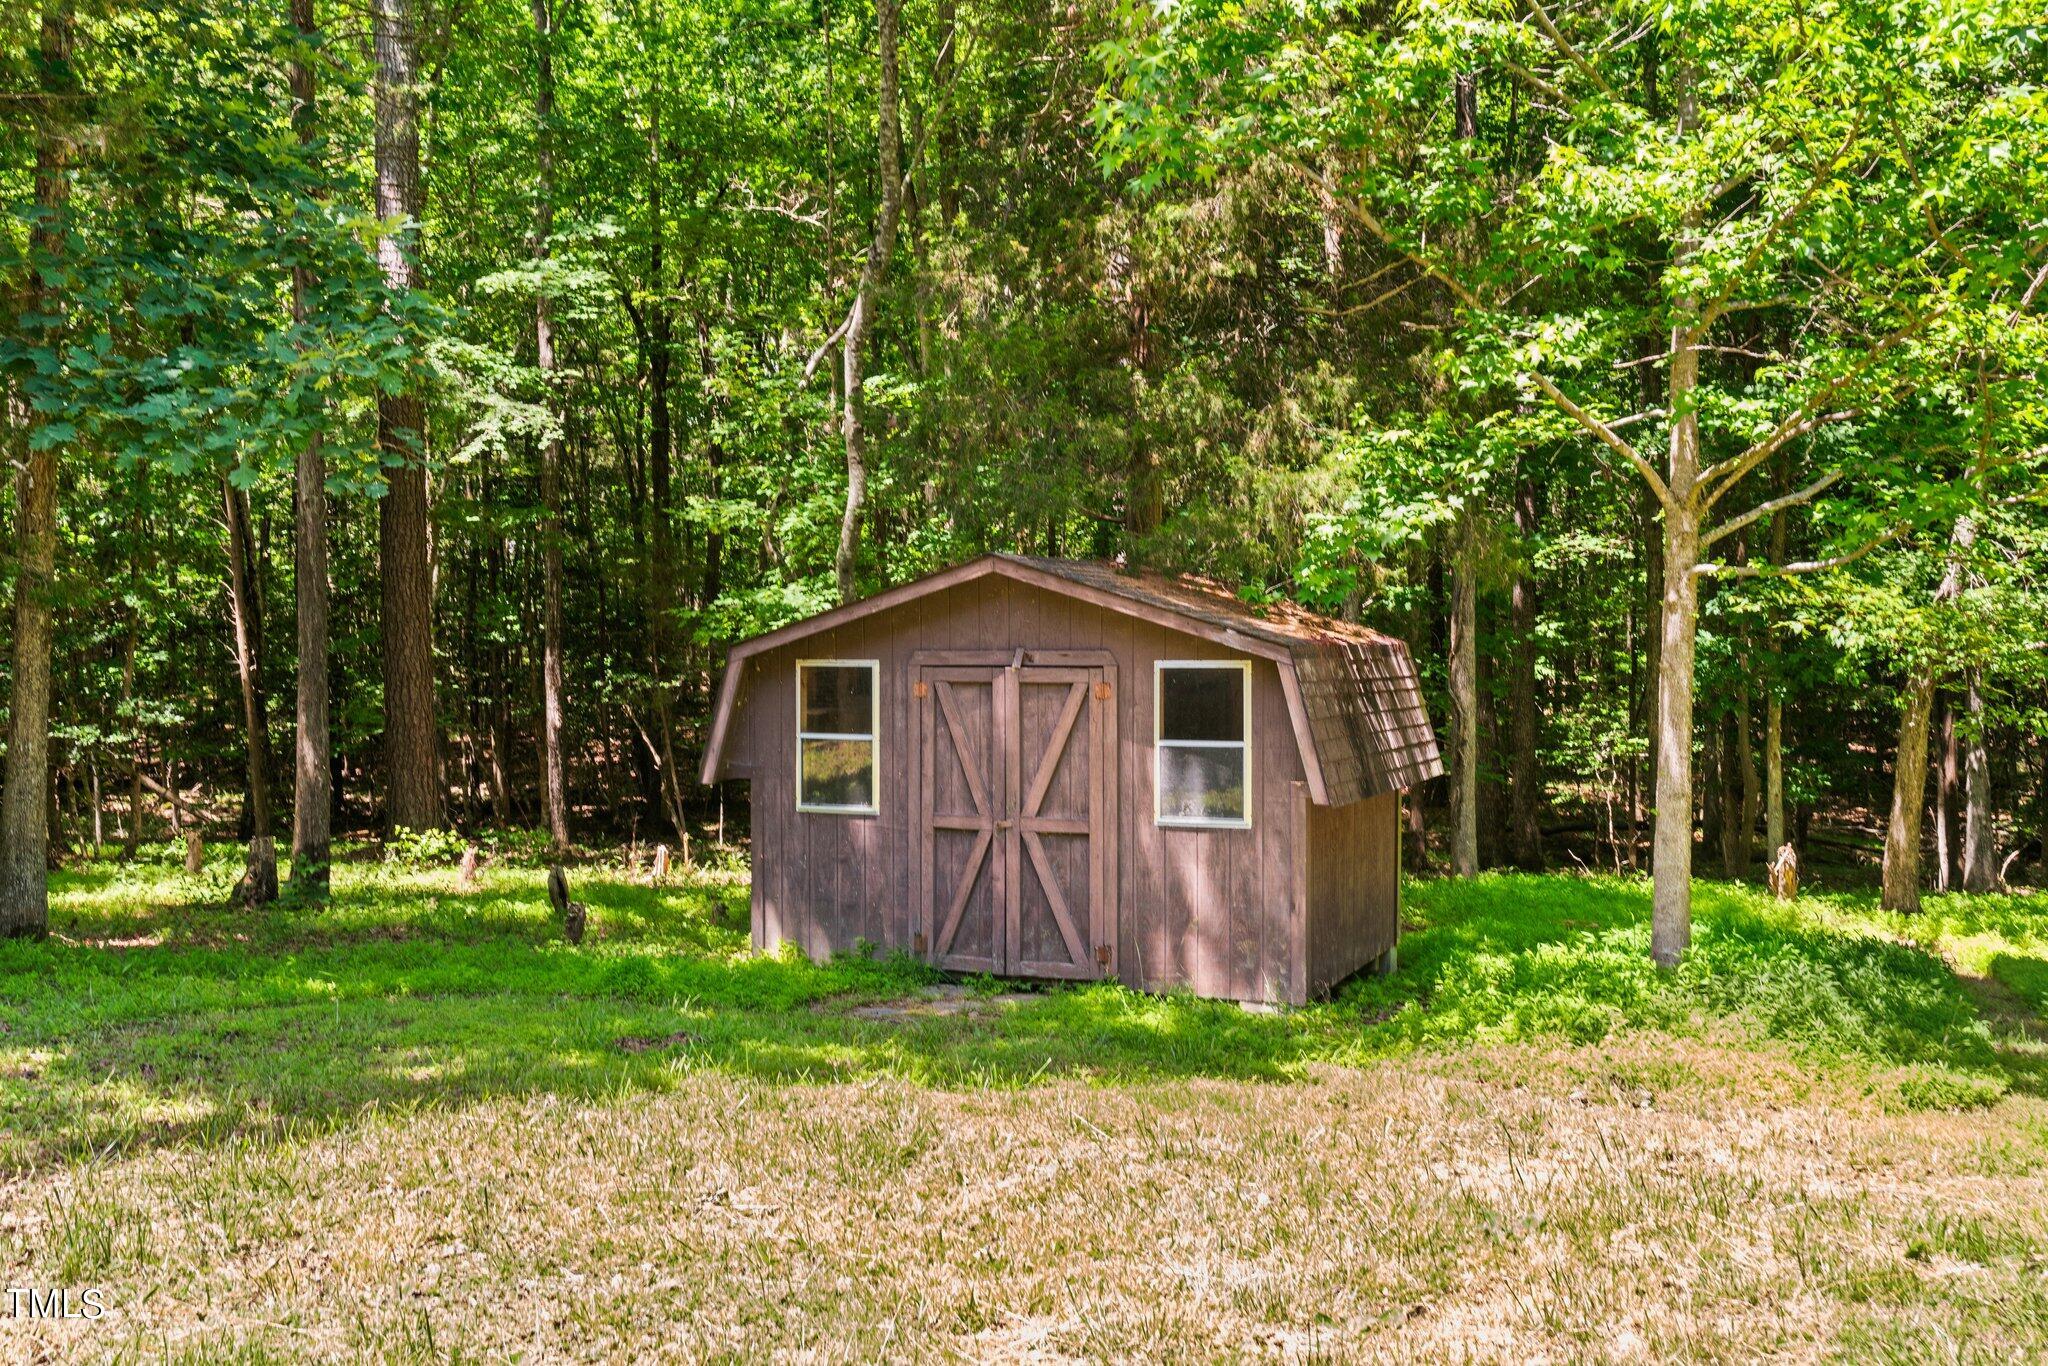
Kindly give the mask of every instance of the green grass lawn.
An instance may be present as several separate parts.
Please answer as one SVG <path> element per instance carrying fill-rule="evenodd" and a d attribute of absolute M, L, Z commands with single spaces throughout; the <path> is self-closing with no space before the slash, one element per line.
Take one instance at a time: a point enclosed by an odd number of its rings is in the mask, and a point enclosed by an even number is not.
<path fill-rule="evenodd" d="M 1647 885 L 1604 878 L 1503 876 L 1409 886 L 1399 973 L 1350 984 L 1333 1002 L 1277 1013 L 1096 985 L 1011 997 L 982 982 L 952 1014 L 874 1008 L 923 996 L 939 979 L 910 960 L 810 962 L 748 951 L 744 870 L 696 873 L 662 888 L 597 865 L 574 874 L 593 926 L 580 947 L 562 940 L 536 867 L 487 866 L 471 891 L 447 868 L 344 861 L 328 905 L 226 910 L 232 866 L 95 865 L 53 876 L 52 939 L 0 945 L 0 1251 L 8 1284 L 107 1285 L 119 1311 L 104 1324 L 37 1327 L 68 1353 L 224 1356 L 685 1355 L 821 1350 L 824 1355 L 1447 1352 L 1461 1342 L 1596 1355 L 1617 1344 L 1687 1356 L 1778 1350 L 1920 1355 L 1961 1324 L 2018 1355 L 2048 1350 L 2042 1172 L 2048 1161 L 2048 1065 L 2038 1016 L 2048 1005 L 2048 903 L 2024 896 L 1934 898 L 1921 918 L 1886 917 L 1855 895 L 1777 904 L 1744 890 L 1700 884 L 1694 953 L 1675 973 L 1648 965 Z M 1103 1262 L 1102 1323 L 1062 1284 Z M 461 1272 L 463 1294 L 414 1303 L 419 1284 Z M 1622 1274 L 1642 1256 L 1670 1293 Z M 1161 1270 L 1186 1264 L 1210 1278 L 1191 1288 Z M 571 1291 L 612 1276 L 597 1305 Z"/>

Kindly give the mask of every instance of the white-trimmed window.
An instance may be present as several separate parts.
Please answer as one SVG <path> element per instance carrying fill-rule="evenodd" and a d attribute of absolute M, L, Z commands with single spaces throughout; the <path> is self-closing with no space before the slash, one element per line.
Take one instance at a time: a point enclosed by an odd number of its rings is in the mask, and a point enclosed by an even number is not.
<path fill-rule="evenodd" d="M 879 662 L 875 660 L 802 660 L 797 662 L 797 808 L 802 811 L 869 814 L 877 812 L 875 797 L 879 724 Z"/>
<path fill-rule="evenodd" d="M 1250 826 L 1251 667 L 1249 661 L 1159 661 L 1155 667 L 1155 815 L 1159 825 L 1241 827 Z"/>

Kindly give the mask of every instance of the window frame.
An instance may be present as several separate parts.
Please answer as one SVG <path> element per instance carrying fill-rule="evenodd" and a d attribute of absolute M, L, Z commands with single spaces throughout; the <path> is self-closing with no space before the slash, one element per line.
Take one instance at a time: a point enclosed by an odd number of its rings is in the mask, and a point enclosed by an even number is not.
<path fill-rule="evenodd" d="M 880 663 L 879 659 L 796 659 L 793 674 L 796 736 L 794 746 L 795 808 L 799 813 L 844 815 L 879 815 L 880 741 L 880 712 L 881 706 Z M 870 729 L 866 734 L 809 731 L 804 728 L 804 671 L 809 668 L 866 668 L 870 674 Z M 804 800 L 803 754 L 806 740 L 866 741 L 870 747 L 870 800 L 866 805 L 809 803 Z"/>
<path fill-rule="evenodd" d="M 1153 678 L 1153 777 L 1155 826 L 1167 828 L 1222 829 L 1251 829 L 1254 806 L 1253 784 L 1252 663 L 1249 659 L 1156 659 Z M 1243 708 L 1242 741 L 1167 740 L 1163 738 L 1163 687 L 1166 670 L 1238 670 L 1243 674 L 1242 702 Z M 1243 816 L 1232 818 L 1170 816 L 1163 813 L 1163 761 L 1168 747 L 1241 750 L 1243 758 Z"/>

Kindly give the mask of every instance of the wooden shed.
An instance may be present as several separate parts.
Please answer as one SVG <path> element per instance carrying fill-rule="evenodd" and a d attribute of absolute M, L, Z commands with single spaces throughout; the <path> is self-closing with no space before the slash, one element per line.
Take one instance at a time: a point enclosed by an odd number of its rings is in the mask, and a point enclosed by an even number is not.
<path fill-rule="evenodd" d="M 1443 770 L 1407 647 L 1401 641 L 1285 604 L 1249 604 L 1209 580 L 1124 571 L 1111 564 L 991 554 L 737 644 L 729 652 L 701 778 L 750 780 L 754 850 L 752 929 L 758 948 L 794 943 L 814 958 L 863 945 L 906 951 L 944 968 L 1024 977 L 1117 978 L 1135 987 L 1261 1002 L 1304 1002 L 1375 961 L 1389 961 L 1399 933 L 1400 792 Z"/>

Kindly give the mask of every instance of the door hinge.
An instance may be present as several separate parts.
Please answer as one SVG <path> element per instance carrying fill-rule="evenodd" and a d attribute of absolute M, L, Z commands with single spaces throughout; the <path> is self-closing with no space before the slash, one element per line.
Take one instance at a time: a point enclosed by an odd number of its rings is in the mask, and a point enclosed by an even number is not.
<path fill-rule="evenodd" d="M 929 686 L 924 680 L 918 680 L 913 683 L 912 693 L 915 698 L 922 699 L 927 697 L 929 693 Z"/>
<path fill-rule="evenodd" d="M 1112 696 L 1112 685 L 1106 681 L 1098 681 L 1094 686 L 1094 697 L 1098 700 L 1109 700 Z"/>
<path fill-rule="evenodd" d="M 913 952 L 920 954 L 927 952 L 927 936 L 922 931 L 913 935 Z"/>
<path fill-rule="evenodd" d="M 1099 966 L 1106 967 L 1111 963 L 1111 945 L 1098 945 L 1096 951 L 1096 960 Z"/>

